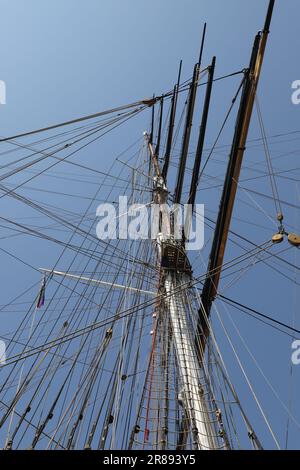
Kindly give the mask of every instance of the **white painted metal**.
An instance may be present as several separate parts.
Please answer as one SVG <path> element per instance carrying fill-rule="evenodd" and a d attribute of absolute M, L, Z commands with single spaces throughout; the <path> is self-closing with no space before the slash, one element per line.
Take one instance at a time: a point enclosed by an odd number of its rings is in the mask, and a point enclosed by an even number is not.
<path fill-rule="evenodd" d="M 210 420 L 210 416 L 205 395 L 201 395 L 201 370 L 197 355 L 195 344 L 195 332 L 191 330 L 190 326 L 187 319 L 187 307 L 184 302 L 184 298 L 179 286 L 185 284 L 184 290 L 188 284 L 189 278 L 188 274 L 170 271 L 163 278 L 164 287 L 166 292 L 166 300 L 168 307 L 173 333 L 175 349 L 178 363 L 181 382 L 183 388 L 181 393 L 183 400 L 184 409 L 189 419 L 193 436 L 194 447 L 200 450 L 211 450 L 219 448 L 216 442 L 216 429 L 214 425 Z M 156 239 L 159 258 L 161 260 L 162 252 L 162 242 L 166 241 L 171 243 L 175 243 L 174 238 L 171 233 L 169 210 L 167 206 L 167 198 L 168 192 L 163 179 L 159 176 L 154 193 L 154 202 L 160 204 L 161 212 L 161 230 Z"/>
<path fill-rule="evenodd" d="M 142 294 L 152 295 L 153 296 L 158 295 L 154 292 L 140 289 L 132 287 L 114 283 L 103 281 L 96 279 L 90 278 L 83 276 L 76 275 L 64 272 L 53 270 L 41 268 L 39 270 L 50 274 L 64 277 L 68 278 L 85 282 L 99 284 L 97 285 L 120 289 L 124 289 L 125 290 L 138 292 Z"/>
<path fill-rule="evenodd" d="M 193 433 L 195 446 L 201 450 L 208 450 L 217 448 L 215 440 L 216 430 L 210 420 L 210 414 L 206 402 L 206 398 L 201 389 L 200 367 L 197 358 L 197 353 L 194 342 L 195 333 L 190 331 L 190 326 L 187 321 L 186 308 L 184 301 L 184 297 L 180 291 L 180 285 L 184 284 L 186 288 L 189 279 L 187 275 L 179 273 L 168 273 L 165 280 L 165 286 L 171 322 L 181 381 L 181 384 L 183 388 L 181 393 L 186 413 L 187 413 Z"/>

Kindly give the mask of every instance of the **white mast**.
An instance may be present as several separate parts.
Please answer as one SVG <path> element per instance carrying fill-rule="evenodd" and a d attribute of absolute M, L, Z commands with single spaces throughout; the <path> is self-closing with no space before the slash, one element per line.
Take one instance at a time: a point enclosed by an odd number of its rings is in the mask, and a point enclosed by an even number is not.
<path fill-rule="evenodd" d="M 189 266 L 183 245 L 175 239 L 170 222 L 170 217 L 167 199 L 168 192 L 163 178 L 160 174 L 158 162 L 150 142 L 148 141 L 149 150 L 153 161 L 157 176 L 154 189 L 154 203 L 160 205 L 160 231 L 157 236 L 156 241 L 160 264 L 163 265 L 166 259 L 169 258 L 170 266 L 165 266 L 160 288 L 165 291 L 167 311 L 170 319 L 181 385 L 182 389 L 178 398 L 186 415 L 193 438 L 193 445 L 195 449 L 204 450 L 211 450 L 221 448 L 216 441 L 218 432 L 216 424 L 211 418 L 211 414 L 201 383 L 201 365 L 198 359 L 195 341 L 195 332 L 191 330 L 187 315 L 187 306 L 185 302 L 184 292 L 188 287 L 191 278 L 189 273 L 185 272 L 186 262 Z M 149 135 L 145 134 L 147 140 Z"/>

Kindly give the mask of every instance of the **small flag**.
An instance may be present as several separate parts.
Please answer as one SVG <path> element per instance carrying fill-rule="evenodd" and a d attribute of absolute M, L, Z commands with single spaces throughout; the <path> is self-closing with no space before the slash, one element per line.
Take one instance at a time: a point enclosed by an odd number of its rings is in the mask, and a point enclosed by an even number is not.
<path fill-rule="evenodd" d="M 45 299 L 45 294 L 46 280 L 44 275 L 41 286 L 36 305 L 37 309 L 39 309 L 44 305 Z"/>

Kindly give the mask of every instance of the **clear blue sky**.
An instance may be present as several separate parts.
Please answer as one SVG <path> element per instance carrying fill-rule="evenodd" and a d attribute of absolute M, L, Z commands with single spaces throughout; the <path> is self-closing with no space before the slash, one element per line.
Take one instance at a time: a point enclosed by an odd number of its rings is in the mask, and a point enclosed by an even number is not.
<path fill-rule="evenodd" d="M 0 79 L 7 83 L 7 104 L 0 107 L 0 134 L 6 136 L 89 114 L 169 90 L 173 85 L 176 76 L 179 60 L 183 58 L 183 76 L 189 77 L 197 57 L 203 22 L 207 22 L 207 35 L 203 64 L 210 63 L 212 55 L 217 55 L 216 77 L 247 67 L 255 33 L 262 28 L 268 0 L 151 0 L 43 0 L 1 0 L 0 57 Z M 259 89 L 259 96 L 268 135 L 299 130 L 300 107 L 291 104 L 291 82 L 300 78 L 299 59 L 299 2 L 295 0 L 277 0 Z M 290 382 L 294 390 L 293 411 L 300 422 L 300 407 L 296 400 L 300 377 L 300 367 L 294 368 L 292 382 L 290 380 L 290 338 L 284 339 L 250 318 L 234 317 L 265 372 L 284 402 L 287 404 Z M 227 292 L 233 297 L 291 324 L 300 325 L 297 293 L 287 282 L 266 269 L 249 275 L 238 286 Z M 3 303 L 28 284 L 38 279 L 37 275 L 2 254 L 0 280 L 5 289 Z M 239 80 L 216 84 L 206 142 L 212 142 L 221 123 Z M 17 252 L 21 257 L 37 266 L 53 262 L 58 252 L 44 253 L 42 246 L 35 247 L 33 242 L 23 245 L 14 239 L 4 241 L 6 250 Z M 79 161 L 102 170 L 108 167 L 118 150 L 126 148 L 135 138 L 131 127 L 130 136 L 122 134 L 115 150 L 106 145 L 104 152 L 88 154 Z M 283 445 L 285 435 L 286 415 L 267 387 L 258 385 L 260 395 Z M 269 231 L 257 233 L 257 228 L 233 222 L 240 232 L 260 243 L 271 236 L 275 228 L 261 215 L 254 221 L 268 227 Z M 298 167 L 297 143 L 288 141 L 272 151 L 275 158 L 286 151 L 295 151 L 290 160 L 276 162 L 276 170 Z M 299 204 L 295 183 L 280 180 L 279 188 L 283 199 Z M 20 211 L 4 198 L 0 207 L 12 216 L 20 215 Z M 292 426 L 289 443 L 291 447 L 299 447 L 300 430 Z M 247 151 L 248 163 L 263 160 L 262 149 Z M 266 181 L 248 186 L 271 195 L 270 184 Z M 296 211 L 290 211 L 288 223 L 299 226 L 300 220 Z M 250 133 L 250 138 L 261 137 L 255 118 Z M 229 144 L 233 128 L 225 131 L 220 144 Z M 271 215 L 273 209 L 271 203 L 258 199 L 259 204 Z M 248 411 L 254 418 L 254 425 L 260 422 L 253 404 Z M 256 384 L 262 380 L 254 367 L 250 372 Z M 210 172 L 221 174 L 225 167 L 211 166 Z M 236 215 L 244 215 L 245 207 L 238 203 Z M 239 371 L 233 368 L 234 380 L 242 382 Z M 293 251 L 289 259 L 299 264 L 299 260 Z M 257 215 L 249 209 L 248 221 Z M 138 127 L 136 139 L 144 128 Z M 6 326 L 10 327 L 10 319 L 6 318 Z M 80 187 L 78 193 L 86 190 Z"/>

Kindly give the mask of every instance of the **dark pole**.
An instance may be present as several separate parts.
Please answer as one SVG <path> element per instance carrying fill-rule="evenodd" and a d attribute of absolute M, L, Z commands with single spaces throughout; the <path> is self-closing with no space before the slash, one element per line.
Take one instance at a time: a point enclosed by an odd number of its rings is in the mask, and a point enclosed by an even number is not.
<path fill-rule="evenodd" d="M 180 161 L 177 176 L 174 199 L 174 204 L 179 204 L 181 199 L 182 190 L 187 157 L 188 153 L 191 132 L 195 101 L 198 81 L 199 73 L 199 64 L 197 63 L 194 67 L 193 78 L 190 86 L 185 125 L 183 137 L 182 147 L 180 155 Z"/>
<path fill-rule="evenodd" d="M 205 22 L 204 25 L 203 30 L 201 43 L 199 57 L 198 63 L 200 67 L 201 66 L 202 60 L 202 58 L 204 46 L 206 32 L 206 28 L 207 24 Z"/>
<path fill-rule="evenodd" d="M 260 40 L 260 35 L 258 34 L 255 39 L 249 68 L 245 72 L 245 76 L 240 103 L 236 121 L 235 130 L 223 189 L 215 231 L 210 254 L 208 268 L 207 270 L 208 274 L 205 281 L 202 292 L 202 299 L 204 310 L 209 314 L 212 302 L 219 277 L 218 271 L 221 271 L 220 259 L 221 251 L 224 255 L 224 245 L 222 242 L 224 236 L 225 222 L 228 217 L 228 210 L 229 198 L 233 184 L 233 178 L 237 160 L 237 157 L 241 150 L 240 145 L 240 141 L 244 126 L 244 118 L 252 86 L 252 77 L 258 52 Z"/>
<path fill-rule="evenodd" d="M 203 29 L 202 37 L 201 41 L 200 52 L 198 62 L 194 67 L 193 77 L 192 82 L 190 86 L 186 119 L 181 152 L 180 157 L 180 161 L 177 176 L 177 180 L 175 189 L 174 200 L 174 204 L 179 204 L 181 200 L 182 188 L 183 186 L 185 169 L 189 146 L 191 132 L 193 117 L 199 77 L 202 57 L 203 53 L 206 31 L 206 24 L 205 22 Z"/>
<path fill-rule="evenodd" d="M 162 171 L 162 176 L 166 182 L 169 165 L 172 145 L 174 128 L 176 113 L 178 95 L 180 83 L 181 75 L 182 63 L 182 59 L 180 62 L 178 76 L 177 83 L 174 88 L 173 93 L 171 105 L 170 117 L 166 148 L 163 168 Z"/>
<path fill-rule="evenodd" d="M 212 87 L 214 75 L 215 65 L 216 59 L 217 58 L 213 57 L 212 62 L 209 68 L 208 76 L 208 80 L 206 89 L 206 93 L 204 103 L 202 117 L 200 126 L 199 135 L 194 165 L 191 183 L 189 195 L 188 203 L 192 205 L 192 209 L 194 210 L 194 207 L 198 182 L 202 156 L 205 137 L 207 124 L 208 115 L 210 103 Z"/>
<path fill-rule="evenodd" d="M 153 141 L 154 125 L 154 119 L 155 109 L 155 105 L 153 105 L 152 108 L 151 125 L 150 139 L 149 140 L 151 144 Z M 153 98 L 154 100 L 154 96 L 153 94 Z"/>
<path fill-rule="evenodd" d="M 155 150 L 155 155 L 156 153 L 158 159 L 159 155 L 160 149 L 161 136 L 162 128 L 163 110 L 164 99 L 165 98 L 161 97 L 160 104 L 160 111 L 159 126 L 158 133 L 157 142 Z"/>
<path fill-rule="evenodd" d="M 275 0 L 270 0 L 267 13 L 265 22 L 263 32 L 265 33 L 269 33 L 269 29 L 271 21 L 273 10 L 275 2 Z"/>
<path fill-rule="evenodd" d="M 214 236 L 208 265 L 207 274 L 202 292 L 202 305 L 199 311 L 198 333 L 199 337 L 199 352 L 201 358 L 203 356 L 207 339 L 209 332 L 208 318 L 210 314 L 212 303 L 217 294 L 229 230 L 239 178 L 242 163 L 255 99 L 256 91 L 259 80 L 274 4 L 274 0 L 270 0 L 263 31 L 258 33 L 254 42 L 249 68 L 246 70 L 243 88 L 230 155 L 224 184 Z"/>

